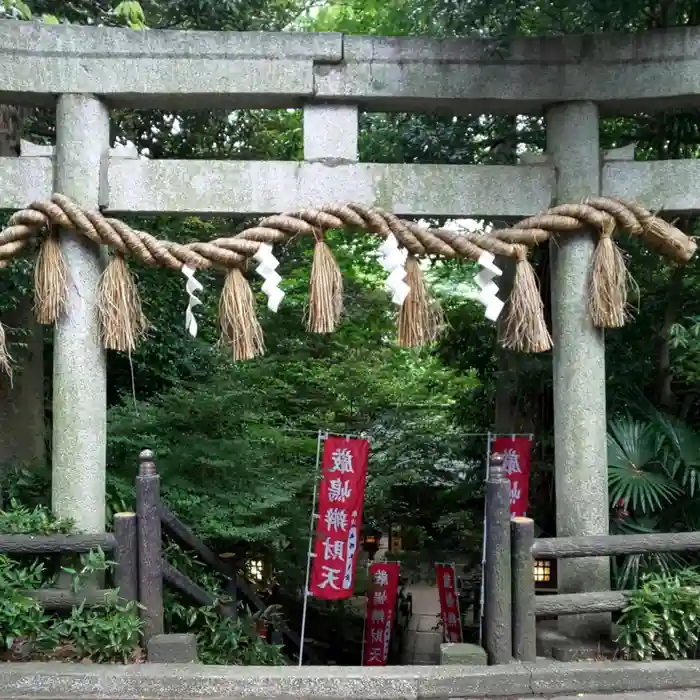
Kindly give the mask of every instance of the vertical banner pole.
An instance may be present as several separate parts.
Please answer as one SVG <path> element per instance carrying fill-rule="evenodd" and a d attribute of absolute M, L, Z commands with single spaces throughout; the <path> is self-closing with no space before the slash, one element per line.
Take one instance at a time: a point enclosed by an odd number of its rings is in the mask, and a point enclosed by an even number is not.
<path fill-rule="evenodd" d="M 485 595 L 485 575 L 486 549 L 487 527 L 488 526 L 486 508 L 484 509 L 482 548 L 482 568 L 479 607 L 480 605 L 479 626 L 479 644 L 482 644 L 483 638 L 484 597 Z M 487 438 L 486 465 L 486 477 L 485 481 L 488 482 L 490 469 L 490 461 L 492 442 L 492 434 L 488 431 Z"/>
<path fill-rule="evenodd" d="M 307 614 L 311 566 L 311 562 L 313 554 L 313 547 L 315 524 L 317 493 L 318 495 L 318 483 L 320 475 L 320 469 L 321 447 L 326 434 L 319 430 L 317 440 L 317 448 L 313 495 L 310 522 L 310 528 L 309 541 L 307 555 L 307 564 L 304 588 L 302 617 L 300 635 L 300 644 L 298 665 L 300 668 L 303 664 L 303 654 L 305 639 L 305 633 Z"/>

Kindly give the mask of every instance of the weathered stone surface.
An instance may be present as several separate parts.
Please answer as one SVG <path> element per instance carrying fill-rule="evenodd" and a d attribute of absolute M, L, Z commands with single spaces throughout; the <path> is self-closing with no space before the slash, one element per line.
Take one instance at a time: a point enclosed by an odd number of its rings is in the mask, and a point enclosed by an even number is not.
<path fill-rule="evenodd" d="M 608 535 L 608 498 L 605 351 L 603 330 L 594 327 L 588 309 L 590 271 L 596 243 L 592 233 L 566 233 L 550 241 L 552 311 L 556 511 L 556 536 Z M 559 104 L 547 112 L 547 151 L 551 154 L 558 173 L 556 193 L 557 202 L 579 201 L 588 196 L 597 196 L 600 191 L 600 159 L 598 109 L 594 103 Z M 561 594 L 610 589 L 610 560 L 606 557 L 559 561 L 558 587 Z M 558 619 L 563 631 L 571 636 L 598 638 L 609 633 L 610 615 L 602 613 L 593 615 L 567 615 Z"/>
<path fill-rule="evenodd" d="M 353 101 L 376 111 L 430 111 L 447 109 L 452 113 L 540 113 L 548 105 L 568 101 L 596 100 L 603 113 L 630 113 L 700 106 L 700 27 L 679 27 L 643 33 L 525 38 L 514 40 L 497 51 L 492 40 L 344 36 L 340 34 L 164 31 L 132 32 L 126 29 L 44 25 L 4 21 L 0 25 L 0 101 L 51 104 L 57 93 L 93 93 L 108 96 L 115 105 L 160 108 L 208 108 L 295 107 L 313 97 L 322 101 Z M 122 70 L 126 60 L 131 70 Z"/>
<path fill-rule="evenodd" d="M 326 165 L 321 163 L 155 160 L 112 159 L 109 171 L 109 210 L 113 212 L 138 211 L 151 213 L 170 212 L 213 214 L 235 211 L 245 214 L 259 214 L 284 211 L 330 202 L 351 201 L 377 205 L 401 215 L 482 216 L 520 217 L 534 213 L 549 205 L 554 184 L 554 170 L 547 166 L 460 166 L 364 163 L 341 165 Z"/>
<path fill-rule="evenodd" d="M 53 190 L 53 163 L 51 157 L 32 157 L 0 158 L 0 182 L 2 182 L 2 189 L 0 193 L 0 209 L 10 209 L 14 210 L 22 208 L 32 201 L 49 198 Z"/>
<path fill-rule="evenodd" d="M 359 136 L 358 109 L 357 105 L 311 104 L 303 106 L 304 161 L 312 162 L 325 162 L 331 164 L 354 162 L 358 161 L 358 140 Z"/>
<path fill-rule="evenodd" d="M 634 162 L 612 161 L 605 163 L 602 170 L 602 190 L 605 196 L 615 196 L 640 202 L 647 208 L 654 211 L 662 210 L 669 213 L 680 213 L 695 214 L 700 211 L 700 197 L 696 196 L 700 189 L 700 162 L 693 160 L 669 160 L 665 161 L 638 161 Z"/>
<path fill-rule="evenodd" d="M 700 695 L 700 661 L 663 661 L 647 663 L 622 662 L 554 663 L 548 666 L 541 666 L 533 672 L 531 681 L 534 694 L 550 695 L 568 693 L 617 693 L 633 691 L 656 691 L 693 688 L 699 689 L 696 697 Z"/>
<path fill-rule="evenodd" d="M 615 700 L 697 700 L 698 694 L 697 690 L 684 690 L 680 691 L 647 691 L 626 693 L 613 695 Z M 590 694 L 586 693 L 573 696 L 560 696 L 552 697 L 551 700 L 582 700 L 611 700 L 610 694 Z"/>
<path fill-rule="evenodd" d="M 364 668 L 356 667 L 308 667 L 298 668 L 201 666 L 192 664 L 150 664 L 131 666 L 40 663 L 0 664 L 0 700 L 95 700 L 169 700 L 205 698 L 210 700 L 247 698 L 251 700 L 291 700 L 295 698 L 308 698 L 312 700 L 396 700 L 464 698 L 508 698 L 603 692 L 621 693 L 640 690 L 700 689 L 700 661 L 629 663 L 563 663 L 512 664 L 495 667 L 477 666 L 456 666 Z"/>
<path fill-rule="evenodd" d="M 317 67 L 316 94 L 320 97 L 354 97 L 377 110 L 410 110 L 447 108 L 451 111 L 470 113 L 517 113 L 540 112 L 545 105 L 572 101 L 595 100 L 603 111 L 628 112 L 641 108 L 642 101 L 652 109 L 666 109 L 673 104 L 697 104 L 700 87 L 698 52 L 700 32 L 684 28 L 640 34 L 617 34 L 547 37 L 514 40 L 497 52 L 492 41 L 473 39 L 439 40 L 391 37 L 344 37 L 344 60 L 337 65 Z"/>
<path fill-rule="evenodd" d="M 492 218 L 525 217 L 551 205 L 554 187 L 554 168 L 545 162 L 515 167 L 499 166 L 455 166 L 365 163 L 339 165 L 327 163 L 141 160 L 133 161 L 133 155 L 118 153 L 112 148 L 108 172 L 107 210 L 113 213 L 127 212 L 225 214 L 235 211 L 244 214 L 270 214 L 296 207 L 296 201 L 312 204 L 352 199 L 370 204 L 377 197 L 383 205 L 402 214 L 427 214 Z M 617 161 L 604 163 L 602 170 L 602 194 L 637 201 L 654 210 L 700 212 L 700 160 L 677 160 L 670 161 L 633 162 Z M 29 154 L 18 158 L 0 158 L 0 179 L 4 184 L 0 197 L 0 209 L 18 209 L 32 201 L 49 197 L 53 189 L 52 158 L 28 147 Z M 413 207 L 409 198 L 415 194 L 418 198 Z"/>
<path fill-rule="evenodd" d="M 314 61 L 335 62 L 342 58 L 342 34 L 166 31 L 132 32 L 126 29 L 67 26 L 43 26 L 27 23 L 4 21 L 0 23 L 0 99 L 9 102 L 52 104 L 57 93 L 93 93 L 109 97 L 114 105 L 190 107 L 200 109 L 208 107 L 286 107 L 299 105 L 300 98 L 312 96 L 314 91 Z"/>
<path fill-rule="evenodd" d="M 441 665 L 487 665 L 488 661 L 486 651 L 479 645 L 473 644 L 451 643 L 443 643 L 440 648 L 440 661 Z"/>
<path fill-rule="evenodd" d="M 193 663 L 198 661 L 196 635 L 192 634 L 161 634 L 152 636 L 148 641 L 147 646 L 147 653 L 148 661 L 152 663 Z"/>
<path fill-rule="evenodd" d="M 55 324 L 54 349 L 52 472 L 52 510 L 59 517 L 73 520 L 77 532 L 103 533 L 105 529 L 106 447 L 106 360 L 101 341 L 97 304 L 98 283 L 103 270 L 102 251 L 92 242 L 73 232 L 61 231 L 60 247 L 68 268 L 67 305 Z M 63 95 L 59 98 L 56 114 L 56 149 L 55 188 L 81 205 L 93 209 L 97 208 L 109 149 L 109 117 L 107 106 L 91 95 Z"/>

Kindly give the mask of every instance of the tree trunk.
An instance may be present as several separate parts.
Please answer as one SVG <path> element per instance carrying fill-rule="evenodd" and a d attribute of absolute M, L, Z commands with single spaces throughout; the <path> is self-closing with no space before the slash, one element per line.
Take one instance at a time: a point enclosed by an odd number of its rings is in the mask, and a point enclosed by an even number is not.
<path fill-rule="evenodd" d="M 2 321 L 6 328 L 11 352 L 15 363 L 14 380 L 12 386 L 5 375 L 0 375 L 0 480 L 10 465 L 17 463 L 39 463 L 44 461 L 46 456 L 45 435 L 43 333 L 32 312 L 32 301 L 30 295 L 21 299 L 16 309 L 3 315 Z M 0 157 L 19 157 L 22 126 L 22 116 L 19 108 L 9 105 L 0 105 Z"/>

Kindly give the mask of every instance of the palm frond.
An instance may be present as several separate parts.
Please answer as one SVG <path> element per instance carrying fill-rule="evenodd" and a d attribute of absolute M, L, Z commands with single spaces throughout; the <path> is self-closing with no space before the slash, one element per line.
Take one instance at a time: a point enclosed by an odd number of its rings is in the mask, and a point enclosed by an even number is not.
<path fill-rule="evenodd" d="M 615 585 L 618 590 L 633 589 L 638 588 L 642 578 L 649 573 L 659 573 L 665 575 L 670 575 L 685 565 L 683 557 L 673 553 L 653 553 L 651 554 L 642 554 L 630 555 L 613 559 L 612 570 Z M 621 535 L 628 534 L 650 534 L 659 532 L 658 525 L 659 517 L 633 517 L 613 520 L 611 524 L 611 534 Z"/>
<path fill-rule="evenodd" d="M 682 493 L 682 489 L 664 469 L 660 458 L 663 453 L 663 436 L 654 424 L 641 422 L 630 418 L 611 422 L 608 438 L 608 467 L 610 500 L 613 505 L 623 501 L 627 508 L 647 515 L 660 510 Z"/>

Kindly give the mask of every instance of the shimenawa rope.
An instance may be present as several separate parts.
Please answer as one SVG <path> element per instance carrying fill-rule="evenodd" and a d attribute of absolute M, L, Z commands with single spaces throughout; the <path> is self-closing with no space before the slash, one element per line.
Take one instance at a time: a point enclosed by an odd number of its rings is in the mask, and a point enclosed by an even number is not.
<path fill-rule="evenodd" d="M 255 309 L 255 298 L 242 270 L 261 245 L 282 243 L 298 235 L 314 236 L 315 246 L 310 282 L 310 298 L 306 321 L 309 332 L 332 333 L 342 314 L 342 275 L 323 234 L 327 230 L 344 228 L 371 232 L 383 239 L 392 234 L 408 253 L 406 267 L 410 291 L 399 312 L 399 343 L 409 348 L 433 342 L 443 322 L 438 302 L 430 297 L 418 259 L 424 256 L 476 260 L 485 252 L 516 259 L 516 274 L 507 309 L 502 342 L 505 347 L 524 352 L 542 352 L 551 348 L 538 281 L 527 257 L 528 249 L 556 236 L 592 231 L 599 236 L 592 266 L 589 309 L 595 326 L 606 328 L 622 327 L 627 319 L 627 274 L 624 258 L 612 236 L 617 229 L 636 235 L 673 262 L 686 263 L 695 254 L 696 241 L 639 205 L 617 199 L 592 197 L 579 204 L 559 205 L 508 228 L 485 234 L 435 228 L 427 229 L 382 210 L 353 203 L 301 209 L 263 219 L 259 224 L 234 236 L 183 245 L 159 239 L 98 212 L 85 210 L 58 192 L 48 201 L 35 202 L 11 216 L 8 227 L 0 233 L 0 269 L 37 239 L 41 242 L 35 270 L 35 308 L 38 321 L 53 324 L 65 307 L 67 271 L 56 237 L 57 228 L 72 229 L 97 244 L 109 246 L 112 253 L 98 290 L 103 345 L 108 349 L 131 352 L 147 327 L 138 292 L 125 260 L 129 255 L 145 265 L 181 270 L 184 264 L 193 269 L 219 268 L 227 271 L 218 311 L 222 342 L 231 347 L 234 359 L 249 359 L 264 353 L 264 342 Z M 0 326 L 0 368 L 10 366 L 3 333 Z"/>

